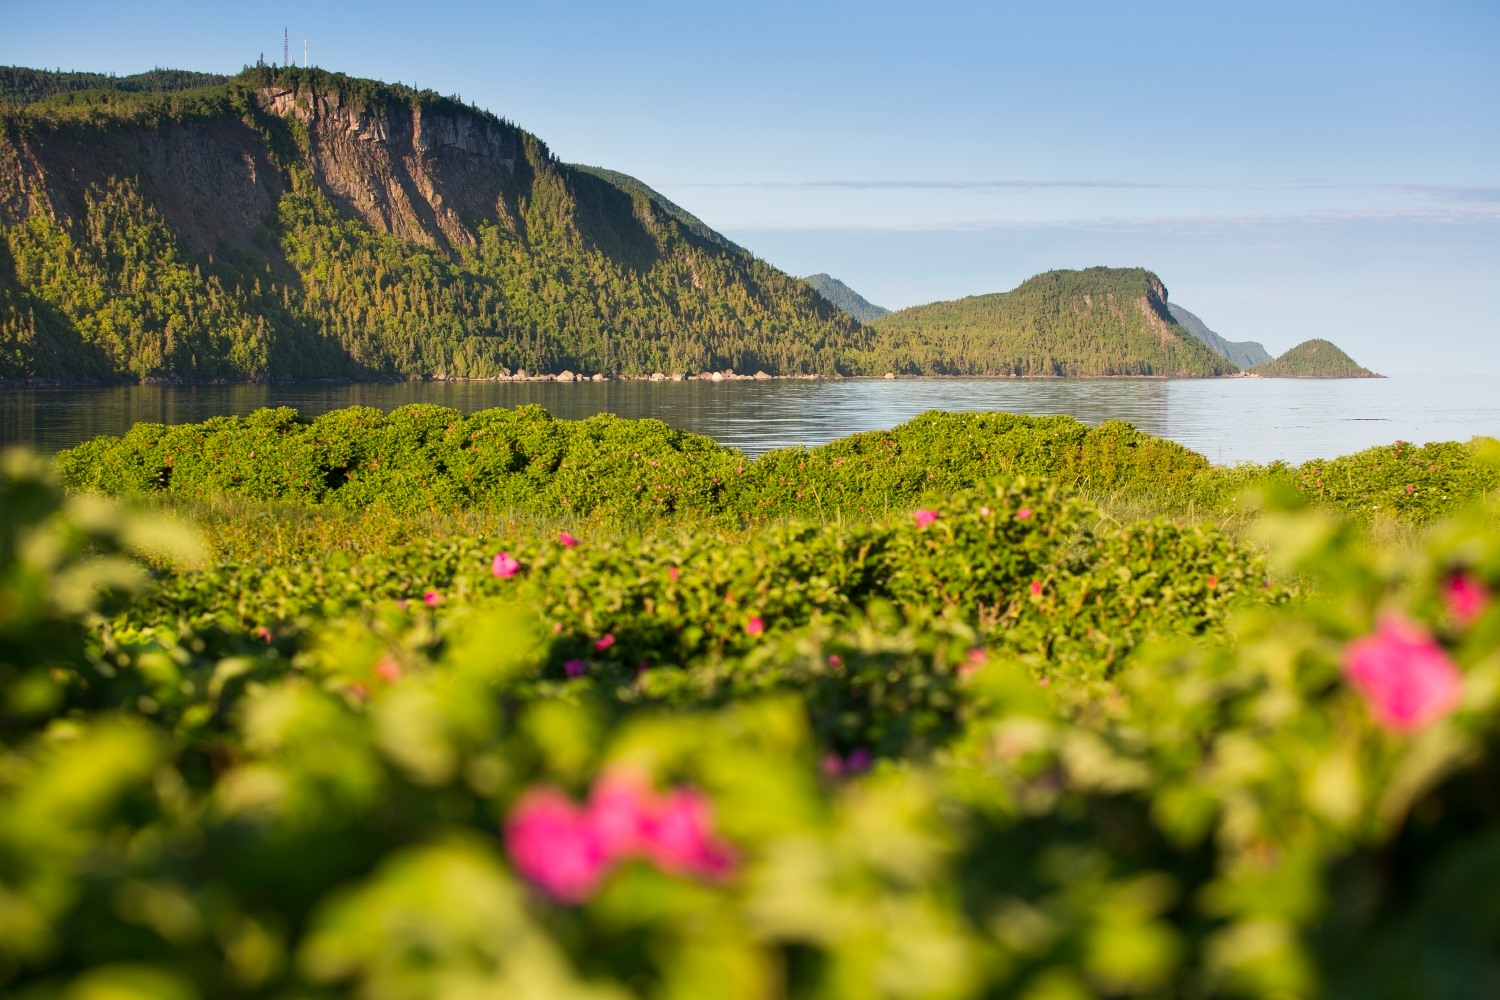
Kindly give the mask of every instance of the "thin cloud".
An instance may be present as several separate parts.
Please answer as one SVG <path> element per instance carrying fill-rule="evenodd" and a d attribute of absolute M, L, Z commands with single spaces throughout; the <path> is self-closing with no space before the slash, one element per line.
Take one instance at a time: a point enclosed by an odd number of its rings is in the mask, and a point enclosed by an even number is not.
<path fill-rule="evenodd" d="M 1465 203 L 1500 203 L 1500 186 L 1490 185 L 1468 185 L 1408 183 L 1381 185 L 1383 188 L 1421 194 L 1445 201 Z"/>
<path fill-rule="evenodd" d="M 1290 189 L 1299 190 L 1387 191 L 1422 195 L 1446 202 L 1465 203 L 1481 203 L 1500 202 L 1500 185 L 1431 183 L 1427 182 L 1388 182 L 1384 183 L 1344 182 L 1325 180 L 1304 180 L 1293 182 Z"/>
<path fill-rule="evenodd" d="M 773 181 L 678 182 L 669 186 L 680 188 L 768 189 L 783 190 L 959 190 L 964 191 L 1066 189 L 1185 189 L 1199 186 L 1168 183 L 1098 179 L 1065 180 L 1015 179 L 965 180 L 891 179 L 859 180 L 855 179 L 829 179 L 823 180 Z"/>
<path fill-rule="evenodd" d="M 1437 208 L 1323 210 L 1297 212 L 1220 215 L 1103 216 L 1089 218 L 1059 218 L 1028 220 L 1000 219 L 981 219 L 897 222 L 821 223 L 813 221 L 789 220 L 784 222 L 720 223 L 716 228 L 737 234 L 760 232 L 966 232 L 1031 231 L 1053 229 L 1093 230 L 1238 228 L 1248 226 L 1315 224 L 1346 222 L 1406 222 L 1436 224 L 1468 224 L 1500 221 L 1500 204 L 1457 211 Z"/>

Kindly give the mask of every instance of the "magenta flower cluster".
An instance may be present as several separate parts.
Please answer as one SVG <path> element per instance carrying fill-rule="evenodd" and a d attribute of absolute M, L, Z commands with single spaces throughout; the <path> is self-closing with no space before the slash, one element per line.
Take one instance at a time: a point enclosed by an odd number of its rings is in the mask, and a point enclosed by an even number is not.
<path fill-rule="evenodd" d="M 1442 647 L 1421 627 L 1398 615 L 1391 614 L 1384 618 L 1374 633 L 1350 644 L 1345 651 L 1344 673 L 1350 684 L 1362 695 L 1377 723 L 1393 731 L 1411 734 L 1455 710 L 1461 698 L 1463 678 Z"/>
<path fill-rule="evenodd" d="M 592 897 L 614 866 L 633 860 L 644 860 L 666 873 L 716 880 L 726 877 L 734 869 L 734 851 L 714 830 L 710 801 L 699 790 L 684 786 L 658 794 L 645 778 L 632 772 L 614 771 L 599 777 L 587 802 L 581 805 L 556 788 L 540 785 L 525 792 L 513 807 L 503 829 L 507 850 L 520 874 L 555 898 L 565 903 L 580 903 Z"/>

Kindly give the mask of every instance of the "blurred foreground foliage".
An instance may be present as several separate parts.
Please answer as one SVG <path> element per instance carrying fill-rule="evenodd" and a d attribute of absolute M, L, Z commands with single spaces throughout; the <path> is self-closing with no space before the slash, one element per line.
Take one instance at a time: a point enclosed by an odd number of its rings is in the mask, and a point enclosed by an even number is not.
<path fill-rule="evenodd" d="M 839 524 L 785 519 L 758 531 L 555 532 L 426 536 L 291 556 L 268 539 L 260 559 L 243 538 L 230 561 L 166 518 L 63 492 L 40 461 L 10 454 L 0 480 L 0 992 L 20 997 L 1020 997 L 1476 997 L 1500 995 L 1500 909 L 1482 889 L 1500 879 L 1500 543 L 1492 497 L 1452 511 L 1406 550 L 1373 548 L 1358 525 L 1292 498 L 1257 518 L 1258 545 L 1164 520 L 1118 521 L 1027 468 L 961 489 L 919 511 Z M 729 850 L 724 871 L 672 864 L 710 836 Z M 604 794 L 623 774 L 646 786 L 624 810 Z M 1354 649 L 1377 653 L 1376 674 L 1352 684 Z M 1415 699 L 1417 724 L 1393 728 L 1388 713 Z M 599 862 L 602 834 L 633 846 Z M 545 836 L 523 842 L 520 814 Z"/>

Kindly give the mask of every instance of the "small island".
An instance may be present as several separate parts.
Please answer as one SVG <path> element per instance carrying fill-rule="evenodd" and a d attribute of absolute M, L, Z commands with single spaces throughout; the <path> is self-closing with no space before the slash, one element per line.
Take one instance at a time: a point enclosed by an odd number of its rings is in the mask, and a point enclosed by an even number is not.
<path fill-rule="evenodd" d="M 1299 344 L 1275 359 L 1248 369 L 1250 374 L 1269 377 L 1331 378 L 1378 378 L 1382 376 L 1361 366 L 1342 350 L 1328 340 L 1316 338 Z"/>

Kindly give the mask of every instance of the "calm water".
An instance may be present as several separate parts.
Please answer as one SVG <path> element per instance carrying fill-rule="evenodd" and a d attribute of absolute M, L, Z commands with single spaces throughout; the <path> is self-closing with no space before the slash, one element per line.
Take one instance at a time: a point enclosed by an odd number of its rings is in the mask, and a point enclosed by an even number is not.
<path fill-rule="evenodd" d="M 386 409 L 412 402 L 434 403 L 466 411 L 538 402 L 560 418 L 579 418 L 603 411 L 630 418 L 654 417 L 753 454 L 792 444 L 816 445 L 857 431 L 889 428 L 929 409 L 1006 411 L 1029 414 L 1069 414 L 1091 424 L 1121 418 L 1150 433 L 1178 441 L 1220 464 L 1332 457 L 1400 439 L 1420 442 L 1500 435 L 1500 395 L 1490 378 L 1445 376 L 1358 380 L 992 380 L 976 379 L 707 382 L 303 384 L 184 387 L 137 386 L 102 389 L 0 389 L 0 445 L 20 443 L 53 452 L 100 434 L 119 434 L 137 421 L 196 422 L 215 415 L 246 414 L 261 406 L 293 406 L 307 416 L 354 404 Z"/>

